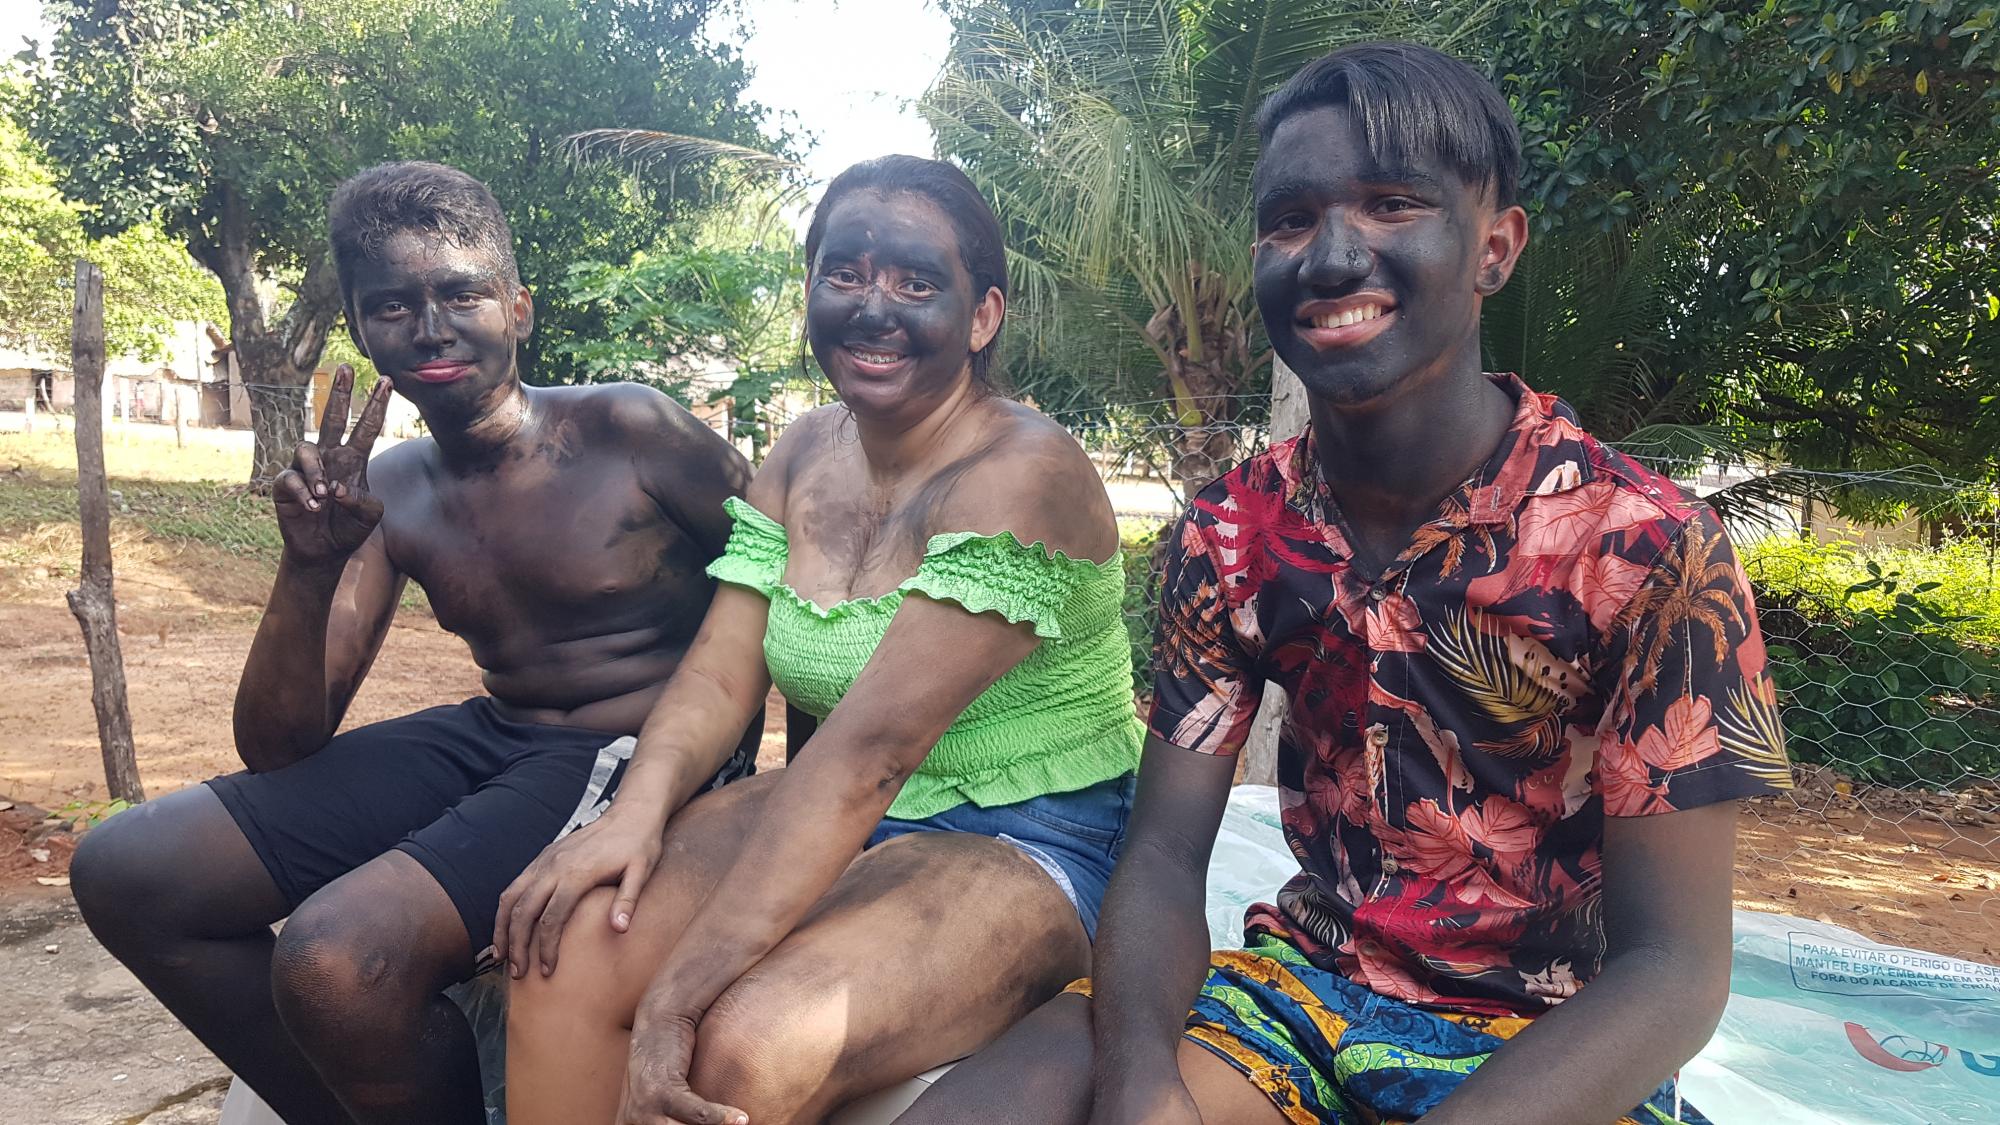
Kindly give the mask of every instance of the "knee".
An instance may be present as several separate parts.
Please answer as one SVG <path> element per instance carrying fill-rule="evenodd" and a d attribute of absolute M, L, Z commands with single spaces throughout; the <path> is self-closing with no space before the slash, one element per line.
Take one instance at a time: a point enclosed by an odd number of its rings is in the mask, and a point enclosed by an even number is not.
<path fill-rule="evenodd" d="M 336 904 L 308 900 L 286 922 L 277 939 L 272 958 L 272 992 L 282 1020 L 297 1037 L 319 1039 L 379 1035 L 386 1026 L 401 1022 L 400 1015 L 414 1016 L 435 989 L 415 978 L 409 955 L 388 932 Z"/>
<path fill-rule="evenodd" d="M 93 933 L 111 951 L 122 956 L 128 949 L 145 947 L 153 939 L 178 928 L 182 891 L 192 875 L 170 842 L 175 833 L 163 830 L 141 805 L 103 823 L 84 834 L 70 863 L 71 890 L 80 912 Z"/>
<path fill-rule="evenodd" d="M 509 1028 L 532 1028 L 553 1017 L 565 1023 L 579 1015 L 629 1026 L 641 991 L 656 966 L 638 965 L 620 944 L 631 945 L 626 936 L 611 929 L 609 916 L 616 890 L 605 886 L 579 899 L 561 935 L 555 972 L 545 975 L 532 956 L 525 975 L 508 983 Z"/>
<path fill-rule="evenodd" d="M 716 1002 L 701 1022 L 689 1085 L 703 1097 L 744 1110 L 753 1121 L 786 1121 L 812 1118 L 814 1106 L 822 1113 L 844 1096 L 835 1086 L 839 1058 L 845 1045 L 845 1019 L 824 1017 L 834 1010 L 826 996 L 815 995 L 809 984 L 794 988 L 768 987 L 751 980 L 739 983 Z"/>

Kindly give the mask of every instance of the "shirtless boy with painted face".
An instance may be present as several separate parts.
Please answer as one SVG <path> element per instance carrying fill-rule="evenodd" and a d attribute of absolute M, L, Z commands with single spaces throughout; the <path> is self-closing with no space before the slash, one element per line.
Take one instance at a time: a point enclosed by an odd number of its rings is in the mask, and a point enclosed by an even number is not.
<path fill-rule="evenodd" d="M 273 487 L 283 560 L 235 700 L 235 743 L 248 770 L 147 803 L 92 833 L 74 862 L 74 892 L 93 931 L 160 999 L 291 1124 L 484 1121 L 472 1034 L 442 988 L 469 977 L 489 941 L 499 895 L 549 841 L 600 811 L 613 774 L 702 620 L 716 585 L 703 573 L 729 536 L 723 500 L 744 490 L 750 467 L 727 443 L 658 392 L 634 384 L 535 389 L 521 384 L 516 351 L 533 326 L 533 301 L 518 281 L 509 228 L 489 190 L 467 175 L 436 164 L 378 166 L 344 183 L 330 204 L 331 234 L 352 336 L 382 375 L 346 434 L 354 374 L 341 368 L 316 442 L 306 442 Z M 424 589 L 441 624 L 470 644 L 489 695 L 334 735 L 386 634 L 406 581 Z M 431 437 L 398 445 L 370 463 L 392 388 L 416 404 Z M 761 716 L 719 773 L 686 786 L 719 785 L 751 771 Z"/>

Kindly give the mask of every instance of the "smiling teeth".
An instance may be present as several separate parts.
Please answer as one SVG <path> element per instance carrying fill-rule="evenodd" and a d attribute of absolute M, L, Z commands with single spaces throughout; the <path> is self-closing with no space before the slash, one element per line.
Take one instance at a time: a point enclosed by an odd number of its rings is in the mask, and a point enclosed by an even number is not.
<path fill-rule="evenodd" d="M 1311 321 L 1313 327 L 1323 329 L 1341 327 L 1375 319 L 1383 315 L 1386 310 L 1381 305 L 1369 304 L 1342 312 L 1325 314 L 1313 317 Z"/>
<path fill-rule="evenodd" d="M 898 353 L 878 352 L 849 348 L 850 352 L 857 358 L 867 363 L 882 365 L 893 364 L 902 358 Z"/>

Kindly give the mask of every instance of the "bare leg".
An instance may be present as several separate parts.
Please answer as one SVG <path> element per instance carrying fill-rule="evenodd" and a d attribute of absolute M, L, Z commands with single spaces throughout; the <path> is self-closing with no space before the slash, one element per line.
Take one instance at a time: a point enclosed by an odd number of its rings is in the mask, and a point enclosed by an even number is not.
<path fill-rule="evenodd" d="M 1065 994 L 1043 1006 L 979 1054 L 955 1067 L 896 1120 L 901 1125 L 1086 1125 L 1092 1093 L 1092 1048 L 1089 999 Z M 1286 1125 L 1288 1118 L 1267 1096 L 1232 1066 L 1199 1045 L 1183 1040 L 1177 1050 L 1181 1073 L 1204 1122 L 1214 1125 Z"/>
<path fill-rule="evenodd" d="M 416 860 L 403 852 L 389 852 L 324 887 L 295 911 L 280 934 L 272 961 L 271 987 L 284 1025 L 356 1122 L 366 1125 L 415 1122 L 483 1124 L 485 1119 L 474 1039 L 462 1013 L 441 991 L 472 974 L 473 964 L 466 927 L 446 892 Z"/>
<path fill-rule="evenodd" d="M 290 1125 L 348 1125 L 349 1118 L 281 1024 L 272 996 L 273 923 L 287 914 L 287 903 L 231 816 L 211 790 L 199 785 L 136 806 L 86 834 L 72 863 L 72 887 L 81 912 L 96 938 L 226 1065 L 258 1092 Z"/>
<path fill-rule="evenodd" d="M 628 933 L 619 934 L 608 926 L 614 890 L 604 887 L 580 900 L 562 938 L 556 973 L 546 978 L 537 971 L 510 983 L 508 1038 L 508 1116 L 512 1125 L 610 1122 L 618 1107 L 633 1015 L 646 986 L 691 917 L 757 825 L 763 801 L 780 774 L 755 775 L 695 799 L 668 823 L 661 862 L 642 892 Z"/>
<path fill-rule="evenodd" d="M 793 934 L 721 996 L 700 1024 L 690 1084 L 703 1097 L 742 1108 L 760 1125 L 821 1121 L 842 1104 L 978 1050 L 1088 969 L 1089 945 L 1073 908 L 1047 873 L 1013 847 L 989 837 L 954 833 L 918 833 L 893 840 L 861 856 Z"/>
<path fill-rule="evenodd" d="M 1088 968 L 1088 945 L 1073 908 L 1044 870 L 1010 846 L 982 836 L 919 832 L 861 855 L 792 935 L 717 1001 L 700 1026 L 691 1083 L 701 1095 L 743 1108 L 761 1125 L 819 1121 L 841 1104 L 975 1051 Z M 701 841 L 662 866 L 642 894 L 632 930 L 621 936 L 608 928 L 609 893 L 586 900 L 567 929 L 556 974 L 530 978 L 511 996 L 509 1116 L 514 1125 L 610 1121 L 618 1108 L 633 1012 L 672 942 L 756 818 L 754 778 L 692 804 L 668 831 Z"/>

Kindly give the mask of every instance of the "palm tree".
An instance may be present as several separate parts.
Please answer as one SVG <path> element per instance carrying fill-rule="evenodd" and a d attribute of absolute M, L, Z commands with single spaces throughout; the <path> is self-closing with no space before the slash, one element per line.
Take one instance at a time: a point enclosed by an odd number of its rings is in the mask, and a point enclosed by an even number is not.
<path fill-rule="evenodd" d="M 1253 231 L 1250 182 L 1257 146 L 1254 116 L 1263 98 L 1310 60 L 1345 43 L 1376 39 L 1409 39 L 1448 49 L 1469 44 L 1489 20 L 1498 0 L 1108 0 L 1082 9 L 1035 10 L 1039 5 L 984 0 L 960 9 L 947 67 L 920 105 L 945 154 L 958 160 L 991 196 L 1009 229 L 1016 306 L 1029 347 L 1011 366 L 1022 389 L 1041 399 L 1049 386 L 1067 382 L 1093 402 L 1131 404 L 1162 436 L 1170 472 L 1189 495 L 1235 461 L 1246 397 L 1259 394 L 1269 354 L 1256 327 L 1248 253 Z"/>

